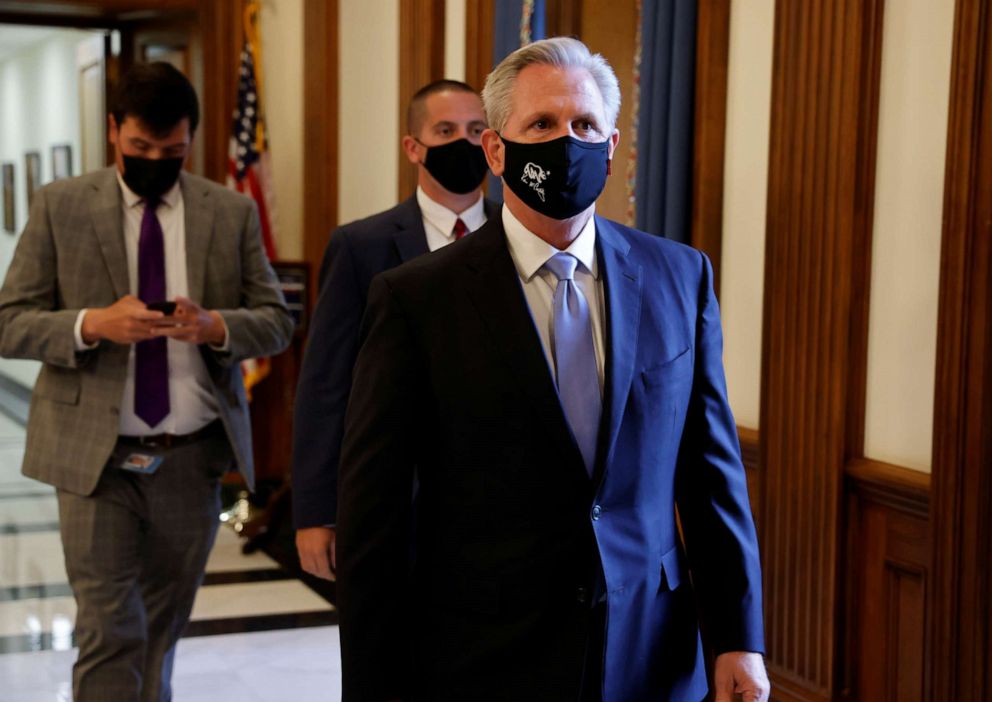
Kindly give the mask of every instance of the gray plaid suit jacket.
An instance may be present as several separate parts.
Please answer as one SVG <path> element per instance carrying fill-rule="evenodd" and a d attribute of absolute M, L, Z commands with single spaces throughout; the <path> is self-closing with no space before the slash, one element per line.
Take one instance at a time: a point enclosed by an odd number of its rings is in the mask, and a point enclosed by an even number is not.
<path fill-rule="evenodd" d="M 108 306 L 129 292 L 122 218 L 122 194 L 113 167 L 72 179 L 55 182 L 37 193 L 0 294 L 0 356 L 43 361 L 31 401 L 23 474 L 82 496 L 92 493 L 117 440 L 129 346 L 102 341 L 96 349 L 80 353 L 75 351 L 74 326 L 80 309 Z M 293 325 L 261 244 L 259 219 L 252 201 L 205 179 L 184 173 L 179 178 L 184 201 L 189 298 L 222 314 L 229 332 L 229 350 L 221 354 L 201 345 L 223 422 L 239 468 L 250 487 L 254 482 L 249 413 L 238 362 L 246 358 L 276 354 L 289 344 Z"/>

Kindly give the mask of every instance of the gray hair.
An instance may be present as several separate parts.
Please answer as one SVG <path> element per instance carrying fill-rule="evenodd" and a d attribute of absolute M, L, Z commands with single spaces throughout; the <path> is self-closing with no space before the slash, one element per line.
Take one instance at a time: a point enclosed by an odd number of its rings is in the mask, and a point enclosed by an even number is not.
<path fill-rule="evenodd" d="M 587 70 L 597 85 L 603 99 L 605 115 L 609 131 L 614 130 L 620 106 L 620 89 L 615 73 L 601 54 L 592 54 L 581 41 L 567 37 L 554 37 L 531 43 L 511 53 L 487 76 L 482 94 L 482 98 L 489 126 L 497 131 L 502 131 L 508 120 L 512 107 L 512 95 L 517 76 L 527 66 L 536 64 L 551 65 L 561 69 L 576 68 Z"/>

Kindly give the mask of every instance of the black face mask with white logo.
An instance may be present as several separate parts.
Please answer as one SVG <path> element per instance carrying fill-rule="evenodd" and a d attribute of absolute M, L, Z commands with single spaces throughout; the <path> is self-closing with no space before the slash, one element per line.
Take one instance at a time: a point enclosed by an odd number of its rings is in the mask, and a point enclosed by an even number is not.
<path fill-rule="evenodd" d="M 427 154 L 424 164 L 429 173 L 448 191 L 457 194 L 467 194 L 480 187 L 488 170 L 485 154 L 481 146 L 473 144 L 464 138 L 438 146 L 429 146 L 421 144 L 427 148 Z"/>
<path fill-rule="evenodd" d="M 135 194 L 147 199 L 160 197 L 174 185 L 178 178 L 185 158 L 150 159 L 142 157 L 123 155 L 124 167 L 122 178 L 127 185 Z"/>
<path fill-rule="evenodd" d="M 609 151 L 609 140 L 597 143 L 591 143 L 567 136 L 544 142 L 528 143 L 512 142 L 501 136 L 505 149 L 503 180 L 513 193 L 532 209 L 551 218 L 562 220 L 572 217 L 582 212 L 595 202 L 605 186 L 608 173 Z"/>

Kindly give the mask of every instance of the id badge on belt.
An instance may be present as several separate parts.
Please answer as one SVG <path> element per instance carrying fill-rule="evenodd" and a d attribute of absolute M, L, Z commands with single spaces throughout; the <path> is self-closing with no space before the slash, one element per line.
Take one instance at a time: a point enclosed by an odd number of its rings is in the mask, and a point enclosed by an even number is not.
<path fill-rule="evenodd" d="M 162 463 L 163 457 L 148 454 L 138 453 L 131 453 L 125 457 L 118 467 L 121 469 L 147 475 L 154 474 Z"/>

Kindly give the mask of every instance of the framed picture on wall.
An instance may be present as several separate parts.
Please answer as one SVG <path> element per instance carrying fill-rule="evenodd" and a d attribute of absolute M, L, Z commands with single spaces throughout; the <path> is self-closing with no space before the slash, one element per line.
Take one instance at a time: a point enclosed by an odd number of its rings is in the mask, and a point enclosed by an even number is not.
<path fill-rule="evenodd" d="M 4 163 L 2 167 L 3 201 L 3 223 L 5 231 L 12 233 L 16 232 L 14 201 L 14 163 Z"/>
<path fill-rule="evenodd" d="M 27 188 L 27 204 L 29 210 L 33 200 L 34 193 L 41 187 L 42 178 L 41 175 L 41 157 L 40 153 L 35 151 L 25 153 L 26 184 Z"/>
<path fill-rule="evenodd" d="M 52 168 L 53 180 L 64 178 L 72 177 L 72 166 L 71 145 L 67 144 L 52 146 L 51 150 L 52 160 Z"/>

